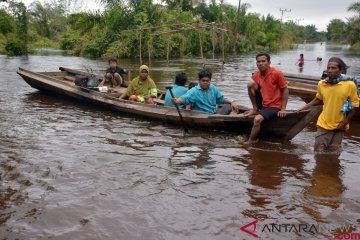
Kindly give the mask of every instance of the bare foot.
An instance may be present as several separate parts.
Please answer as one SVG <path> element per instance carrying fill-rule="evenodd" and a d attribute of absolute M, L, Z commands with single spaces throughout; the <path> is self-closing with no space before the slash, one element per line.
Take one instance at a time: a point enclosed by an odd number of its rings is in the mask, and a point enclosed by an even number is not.
<path fill-rule="evenodd" d="M 252 140 L 248 139 L 250 140 L 240 142 L 240 144 L 245 146 L 249 146 L 253 144 L 258 142 L 258 139 L 254 140 Z"/>
<path fill-rule="evenodd" d="M 242 116 L 246 117 L 251 115 L 255 115 L 258 114 L 258 111 L 253 109 L 251 109 L 249 110 L 243 113 L 245 114 Z"/>

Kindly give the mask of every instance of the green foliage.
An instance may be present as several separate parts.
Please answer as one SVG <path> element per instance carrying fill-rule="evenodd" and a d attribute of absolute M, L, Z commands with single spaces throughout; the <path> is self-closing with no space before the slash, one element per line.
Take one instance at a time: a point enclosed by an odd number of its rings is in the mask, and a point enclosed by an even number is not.
<path fill-rule="evenodd" d="M 60 48 L 64 50 L 69 50 L 76 49 L 80 41 L 81 36 L 80 35 L 78 32 L 72 30 L 68 32 L 63 35 L 60 41 Z"/>
<path fill-rule="evenodd" d="M 17 47 L 22 45 L 27 53 L 27 45 L 31 48 L 42 47 L 54 47 L 58 46 L 72 54 L 93 57 L 150 57 L 161 58 L 168 57 L 199 56 L 201 47 L 204 55 L 211 55 L 213 50 L 212 40 L 215 44 L 215 53 L 220 54 L 224 45 L 225 52 L 232 52 L 234 44 L 237 52 L 262 51 L 271 51 L 288 48 L 296 42 L 323 40 L 324 34 L 317 32 L 315 26 L 300 26 L 294 22 L 281 23 L 271 15 L 265 16 L 247 12 L 250 4 L 242 4 L 237 19 L 237 7 L 226 3 L 222 0 L 199 0 L 196 6 L 192 7 L 192 0 L 165 0 L 161 1 L 145 0 L 99 0 L 105 7 L 104 12 L 70 12 L 77 2 L 68 0 L 34 1 L 26 10 L 25 5 L 13 0 L 9 0 L 9 7 L 10 11 L 0 10 L 0 33 L 3 39 L 3 46 L 7 45 L 11 52 L 19 52 Z M 359 36 L 360 30 L 354 18 L 354 24 L 345 30 Z M 356 42 L 356 38 L 348 37 L 347 41 Z M 224 28 L 224 40 L 220 29 Z M 236 31 L 238 36 L 233 36 Z M 7 37 L 11 35 L 17 37 Z"/>
<path fill-rule="evenodd" d="M 327 37 L 330 41 L 338 43 L 344 43 L 345 41 L 344 35 L 345 36 L 346 36 L 347 24 L 343 21 L 339 19 L 333 19 L 327 27 Z"/>
<path fill-rule="evenodd" d="M 2 34 L 6 34 L 12 31 L 12 30 L 14 26 L 14 22 L 12 18 L 5 10 L 1 9 L 0 10 L 0 33 Z"/>
<path fill-rule="evenodd" d="M 14 36 L 9 36 L 5 45 L 5 50 L 8 55 L 13 56 L 17 56 L 27 54 L 27 47 L 24 41 L 22 41 L 16 37 Z"/>

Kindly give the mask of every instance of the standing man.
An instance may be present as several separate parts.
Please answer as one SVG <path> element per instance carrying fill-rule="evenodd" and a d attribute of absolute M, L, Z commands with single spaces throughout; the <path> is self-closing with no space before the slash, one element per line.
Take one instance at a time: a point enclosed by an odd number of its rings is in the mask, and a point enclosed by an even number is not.
<path fill-rule="evenodd" d="M 299 111 L 307 109 L 312 106 L 323 104 L 323 109 L 317 121 L 317 131 L 315 139 L 314 150 L 317 152 L 325 152 L 323 151 L 335 152 L 339 151 L 341 147 L 341 143 L 345 132 L 349 127 L 349 122 L 359 107 L 359 99 L 357 93 L 357 87 L 353 81 L 342 81 L 341 74 L 344 70 L 346 66 L 342 59 L 335 57 L 329 59 L 327 66 L 327 76 L 325 80 L 321 80 L 318 84 L 316 97 L 310 102 L 301 108 Z M 341 111 L 344 104 L 348 100 L 350 100 L 354 108 L 347 113 Z"/>
<path fill-rule="evenodd" d="M 211 79 L 212 75 L 208 70 L 203 70 L 198 73 L 199 80 L 199 84 L 192 88 L 179 98 L 172 98 L 172 103 L 174 104 L 191 105 L 193 110 L 205 112 L 211 114 L 216 114 L 227 115 L 231 113 L 236 115 L 237 107 L 235 102 L 224 97 L 224 95 L 219 91 L 215 85 L 211 84 Z M 222 108 L 217 109 L 217 104 L 225 104 Z"/>
<path fill-rule="evenodd" d="M 256 63 L 259 70 L 252 74 L 252 79 L 248 84 L 248 93 L 253 107 L 254 108 L 244 114 L 244 116 L 256 115 L 254 119 L 253 126 L 248 141 L 244 144 L 250 144 L 255 141 L 261 129 L 261 125 L 264 120 L 269 120 L 277 116 L 280 117 L 285 117 L 286 113 L 285 111 L 288 100 L 288 93 L 287 84 L 284 77 L 284 74 L 279 70 L 270 66 L 270 55 L 266 53 L 260 53 L 256 55 Z"/>

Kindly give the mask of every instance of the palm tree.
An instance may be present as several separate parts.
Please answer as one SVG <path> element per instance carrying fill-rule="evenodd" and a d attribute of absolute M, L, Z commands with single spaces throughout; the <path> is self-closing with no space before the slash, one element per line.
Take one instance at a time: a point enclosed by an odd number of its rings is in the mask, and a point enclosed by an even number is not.
<path fill-rule="evenodd" d="M 359 16 L 360 18 L 360 2 L 356 2 L 352 4 L 348 7 L 348 9 L 346 10 L 351 11 L 357 13 Z"/>

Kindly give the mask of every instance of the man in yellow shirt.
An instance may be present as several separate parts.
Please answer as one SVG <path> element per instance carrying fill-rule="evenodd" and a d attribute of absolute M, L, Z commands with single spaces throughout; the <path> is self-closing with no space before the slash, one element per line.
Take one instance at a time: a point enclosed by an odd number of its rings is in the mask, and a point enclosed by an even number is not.
<path fill-rule="evenodd" d="M 330 152 L 335 152 L 340 149 L 342 140 L 345 132 L 349 127 L 349 122 L 359 107 L 359 99 L 357 93 L 357 87 L 353 81 L 342 81 L 341 74 L 346 65 L 340 58 L 333 57 L 329 59 L 327 69 L 328 77 L 324 80 L 319 81 L 316 97 L 310 102 L 301 108 L 299 111 L 308 109 L 311 106 L 323 104 L 323 109 L 317 121 L 317 132 L 315 140 L 314 149 L 317 152 L 329 151 Z M 352 102 L 353 108 L 350 112 L 346 113 L 341 112 L 342 107 L 348 99 Z"/>

